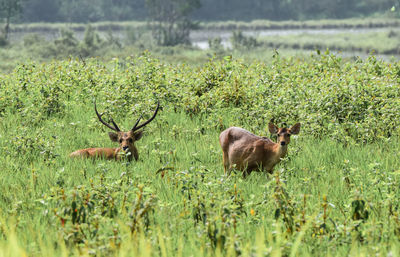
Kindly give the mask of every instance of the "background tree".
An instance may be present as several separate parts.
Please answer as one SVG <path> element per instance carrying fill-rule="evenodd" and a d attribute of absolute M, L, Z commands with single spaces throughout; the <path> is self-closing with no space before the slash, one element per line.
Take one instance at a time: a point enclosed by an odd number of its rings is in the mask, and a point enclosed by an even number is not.
<path fill-rule="evenodd" d="M 22 2 L 22 11 L 21 20 L 24 22 L 53 22 L 60 21 L 60 7 L 63 0 L 30 0 Z"/>
<path fill-rule="evenodd" d="M 64 17 L 65 21 L 70 22 L 78 22 L 82 23 L 87 22 L 95 22 L 99 21 L 104 20 L 104 13 L 109 10 L 102 9 L 102 1 L 98 0 L 84 0 L 86 1 L 78 0 L 65 0 L 61 2 L 60 10 L 61 16 Z"/>
<path fill-rule="evenodd" d="M 146 0 L 146 8 L 148 9 L 148 13 L 151 20 L 151 26 L 153 35 L 158 45 L 170 46 L 180 44 L 186 44 L 190 43 L 189 36 L 190 31 L 193 27 L 193 23 L 190 19 L 189 15 L 196 9 L 200 8 L 200 0 Z"/>
<path fill-rule="evenodd" d="M 276 20 L 336 19 L 343 18 L 377 16 L 382 15 L 399 16 L 400 0 L 278 0 L 165 0 L 43 0 L 0 0 L 0 19 L 6 23 L 15 22 L 75 22 L 84 23 L 100 21 L 115 21 L 144 20 L 148 17 L 159 25 L 153 28 L 160 41 L 168 44 L 181 38 L 185 41 L 192 24 L 189 20 L 206 21 L 221 21 L 225 20 L 248 21 L 260 19 Z M 394 5 L 396 12 L 389 12 Z M 175 33 L 169 33 L 173 27 Z M 182 30 L 175 30 L 179 26 Z"/>
<path fill-rule="evenodd" d="M 21 4 L 21 0 L 0 0 L 0 18 L 5 19 L 4 36 L 6 40 L 8 39 L 9 27 L 10 22 L 11 18 L 21 13 L 22 9 Z"/>

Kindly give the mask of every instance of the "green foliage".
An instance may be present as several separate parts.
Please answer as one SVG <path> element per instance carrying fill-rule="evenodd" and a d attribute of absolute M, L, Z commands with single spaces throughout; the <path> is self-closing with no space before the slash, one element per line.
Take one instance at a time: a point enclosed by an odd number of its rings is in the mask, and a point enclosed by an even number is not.
<path fill-rule="evenodd" d="M 41 44 L 45 43 L 45 40 L 40 34 L 34 33 L 30 34 L 25 35 L 23 39 L 23 43 L 24 47 L 30 47 L 36 44 Z"/>
<path fill-rule="evenodd" d="M 232 110 L 238 112 L 233 121 L 243 124 L 252 124 L 252 128 L 261 128 L 269 119 L 292 124 L 299 120 L 303 121 L 305 133 L 318 137 L 329 135 L 340 142 L 371 142 L 399 134 L 399 120 L 395 118 L 399 111 L 398 64 L 389 65 L 371 56 L 368 60 L 349 63 L 331 54 L 315 55 L 309 62 L 281 59 L 277 54 L 274 64 L 270 67 L 260 63 L 247 64 L 228 58 L 209 62 L 198 71 L 188 67 L 169 67 L 146 55 L 136 59 L 129 59 L 108 64 L 114 66 L 114 74 L 107 74 L 107 69 L 100 69 L 95 65 L 83 66 L 75 61 L 71 61 L 67 79 L 63 73 L 58 77 L 54 75 L 42 75 L 35 77 L 35 85 L 28 73 L 35 74 L 42 71 L 39 65 L 24 65 L 17 68 L 17 72 L 12 75 L 20 74 L 19 83 L 6 83 L 10 89 L 2 91 L 4 99 L 8 99 L 2 108 L 12 112 L 16 111 L 42 114 L 44 118 L 54 115 L 63 115 L 66 101 L 87 102 L 87 97 L 73 94 L 75 90 L 103 95 L 118 108 L 110 111 L 122 113 L 133 109 L 133 102 L 137 108 L 142 106 L 139 102 L 153 103 L 152 97 L 156 96 L 167 103 L 173 103 L 175 111 L 184 111 L 190 114 L 208 116 L 210 121 Z M 78 42 L 65 35 L 58 45 L 66 48 L 76 46 Z M 54 64 L 46 67 L 48 74 L 59 74 L 58 65 Z M 97 81 L 100 75 L 100 71 L 103 81 Z M 32 94 L 32 85 L 37 94 Z M 92 78 L 90 74 L 96 74 L 96 79 Z M 7 92 L 19 92 L 18 98 L 14 93 Z M 92 40 L 84 43 L 89 46 Z M 115 87 L 119 93 L 114 95 Z M 82 84 L 91 86 L 82 88 Z M 254 122 L 254 116 L 259 118 Z M 82 68 L 86 74 L 82 75 Z"/>
<path fill-rule="evenodd" d="M 120 49 L 122 46 L 119 39 L 115 37 L 110 33 L 107 33 L 103 38 L 91 25 L 87 25 L 83 37 L 82 41 L 77 39 L 74 32 L 64 27 L 60 29 L 60 36 L 53 41 L 47 40 L 39 34 L 33 33 L 25 35 L 23 39 L 23 50 L 27 50 L 27 51 L 32 59 L 42 59 L 47 60 L 57 58 L 63 58 L 72 56 L 76 56 L 81 58 L 86 57 L 94 56 L 106 51 L 111 51 L 114 49 Z"/>
<path fill-rule="evenodd" d="M 210 39 L 209 37 L 208 41 L 209 49 L 215 53 L 216 55 L 220 56 L 225 52 L 224 48 L 222 44 L 222 40 L 221 37 L 218 37 Z"/>
<path fill-rule="evenodd" d="M 193 30 L 194 24 L 190 18 L 190 14 L 196 9 L 200 8 L 200 0 L 146 0 L 146 5 L 152 22 L 150 24 L 153 36 L 158 45 L 167 46 L 172 46 L 180 44 L 190 44 L 189 36 L 191 28 Z"/>
<path fill-rule="evenodd" d="M 0 19 L 4 19 L 5 23 L 4 32 L 3 34 L 6 40 L 7 38 L 8 40 L 8 36 L 10 28 L 10 23 L 12 18 L 19 15 L 22 11 L 21 0 L 0 0 Z"/>
<path fill-rule="evenodd" d="M 8 45 L 9 43 L 9 41 L 8 41 L 6 36 L 4 32 L 1 31 L 0 36 L 0 47 L 4 47 Z"/>
<path fill-rule="evenodd" d="M 136 189 L 137 195 L 127 191 L 121 191 L 121 184 L 118 183 L 106 184 L 102 181 L 96 185 L 92 184 L 89 189 L 82 185 L 75 187 L 71 192 L 67 192 L 62 188 L 52 188 L 51 197 L 46 197 L 40 202 L 45 206 L 54 211 L 46 213 L 48 217 L 55 226 L 59 229 L 61 236 L 67 245 L 84 245 L 94 252 L 102 251 L 102 254 L 112 253 L 114 249 L 120 246 L 123 239 L 119 232 L 117 218 L 120 217 L 128 220 L 131 235 L 141 233 L 140 229 L 148 229 L 150 225 L 150 218 L 155 200 L 154 196 L 146 194 L 143 190 L 143 186 L 140 186 Z"/>
<path fill-rule="evenodd" d="M 348 58 L 354 58 L 353 55 L 360 55 L 363 59 L 367 53 L 379 53 L 378 58 L 388 59 L 390 57 L 380 54 L 398 54 L 398 38 L 396 30 L 390 28 L 384 29 L 380 32 L 371 32 L 367 29 L 364 33 L 337 33 L 334 39 L 329 35 L 321 35 L 317 37 L 306 34 L 278 36 L 268 38 L 258 37 L 255 41 L 259 47 L 251 47 L 255 45 L 250 43 L 250 48 L 240 45 L 232 51 L 223 48 L 216 38 L 215 45 L 211 44 L 211 50 L 203 50 L 186 45 L 180 45 L 173 47 L 157 47 L 146 22 L 99 22 L 88 25 L 84 24 L 45 24 L 41 23 L 35 24 L 21 24 L 13 25 L 13 38 L 18 38 L 25 35 L 29 36 L 34 33 L 44 33 L 46 37 L 39 37 L 37 42 L 32 39 L 31 45 L 22 44 L 23 40 L 19 41 L 11 40 L 12 44 L 0 49 L 0 55 L 3 61 L 0 65 L 0 71 L 9 72 L 19 63 L 23 62 L 27 59 L 41 62 L 68 57 L 74 57 L 95 56 L 106 62 L 116 57 L 123 59 L 128 56 L 137 56 L 146 49 L 151 50 L 154 56 L 166 62 L 178 64 L 184 63 L 199 66 L 207 62 L 214 54 L 219 58 L 229 54 L 235 58 L 243 58 L 244 62 L 251 62 L 255 60 L 270 63 L 273 49 L 279 49 L 282 56 L 292 56 L 309 58 L 309 53 L 318 49 L 328 49 L 346 52 L 340 54 Z M 304 22 L 274 22 L 263 20 L 248 22 L 209 22 L 199 25 L 202 30 L 222 30 L 226 29 L 239 30 L 257 30 L 261 29 L 298 28 L 356 28 L 394 27 L 400 24 L 397 20 L 388 19 L 346 20 L 308 21 Z M 101 40 L 92 47 L 87 47 L 83 40 L 78 40 L 78 44 L 71 48 L 66 46 L 56 47 L 54 41 L 61 41 L 63 37 L 60 31 L 67 28 L 73 32 L 72 38 L 83 38 L 84 31 L 90 27 L 94 37 Z M 246 34 L 242 35 L 247 41 L 252 42 Z"/>
<path fill-rule="evenodd" d="M 400 53 L 398 42 L 399 37 L 396 31 L 390 29 L 386 31 L 367 31 L 364 33 L 336 33 L 334 38 L 330 35 L 322 33 L 317 36 L 315 34 L 306 32 L 293 35 L 277 35 L 273 37 L 263 37 L 259 39 L 260 44 L 269 47 L 277 49 L 283 49 L 287 48 L 294 49 L 310 50 L 314 51 L 316 49 L 329 49 L 332 51 L 339 51 L 352 53 L 357 52 L 363 55 L 363 53 L 370 53 L 390 55 L 396 55 Z"/>
<path fill-rule="evenodd" d="M 107 41 L 103 41 L 91 25 L 87 25 L 82 42 L 79 42 L 76 38 L 73 31 L 66 29 L 62 29 L 60 32 L 61 34 L 59 38 L 54 41 L 55 49 L 53 46 L 54 55 L 59 56 L 67 56 L 72 55 L 86 57 L 93 55 L 98 50 L 107 43 L 115 44 L 116 42 L 111 36 Z"/>
<path fill-rule="evenodd" d="M 243 48 L 247 50 L 253 49 L 254 48 L 260 45 L 254 37 L 250 36 L 246 37 L 243 33 L 242 31 L 234 31 L 231 38 L 232 47 L 235 49 L 239 49 Z"/>
<path fill-rule="evenodd" d="M 85 30 L 84 37 L 80 47 L 79 53 L 83 56 L 85 57 L 89 56 L 99 49 L 103 43 L 103 42 L 100 37 L 93 28 L 92 26 L 88 25 Z M 108 39 L 112 42 L 113 41 L 113 37 Z"/>
<path fill-rule="evenodd" d="M 54 41 L 55 46 L 59 49 L 60 49 L 59 53 L 64 53 L 71 54 L 74 50 L 75 46 L 76 48 L 78 44 L 78 41 L 75 36 L 73 31 L 64 28 L 60 30 L 60 37 Z"/>
<path fill-rule="evenodd" d="M 315 55 L 306 60 L 284 58 L 276 51 L 272 65 L 260 62 L 248 63 L 229 57 L 211 60 L 202 66 L 165 65 L 146 52 L 137 58 L 115 59 L 107 64 L 95 59 L 72 59 L 41 64 L 25 62 L 6 75 L 0 75 L 0 161 L 3 166 L 0 172 L 0 256 L 27 255 L 56 256 L 62 255 L 131 256 L 250 256 L 281 255 L 306 256 L 330 253 L 334 255 L 386 255 L 399 247 L 400 223 L 398 186 L 400 182 L 399 129 L 399 64 L 378 61 L 375 57 L 349 62 L 328 53 Z M 288 157 L 282 160 L 272 176 L 255 172 L 243 180 L 241 173 L 224 176 L 218 134 L 231 125 L 240 126 L 262 136 L 270 119 L 279 124 L 301 122 L 301 134 L 291 139 Z M 79 148 L 113 146 L 106 134 L 107 130 L 98 122 L 92 107 L 95 98 L 106 119 L 111 116 L 124 129 L 130 128 L 138 117 L 148 118 L 158 99 L 161 107 L 158 117 L 146 127 L 143 138 L 138 143 L 139 161 L 130 163 L 99 160 L 70 159 L 67 154 Z M 27 47 L 32 47 L 35 40 L 26 38 Z"/>
<path fill-rule="evenodd" d="M 242 1 L 238 0 L 225 1 L 221 0 L 198 0 L 202 7 L 191 14 L 195 20 L 210 21 L 223 20 L 227 21 L 238 20 L 247 21 L 259 19 L 278 20 L 295 20 L 338 19 L 356 17 L 364 18 L 370 16 L 385 15 L 394 17 L 398 17 L 399 9 L 398 1 L 390 0 L 382 0 L 378 1 L 366 0 L 333 1 L 325 0 L 300 0 L 296 1 L 282 0 L 261 1 L 257 0 Z M 97 21 L 138 20 L 144 20 L 149 17 L 145 6 L 146 0 L 134 0 L 136 1 L 124 0 L 113 1 L 107 0 L 76 0 L 72 1 L 50 0 L 31 0 L 27 1 L 22 1 L 23 5 L 23 16 L 21 20 L 27 22 L 75 22 L 84 23 Z M 185 8 L 190 1 L 179 1 L 180 8 Z"/>

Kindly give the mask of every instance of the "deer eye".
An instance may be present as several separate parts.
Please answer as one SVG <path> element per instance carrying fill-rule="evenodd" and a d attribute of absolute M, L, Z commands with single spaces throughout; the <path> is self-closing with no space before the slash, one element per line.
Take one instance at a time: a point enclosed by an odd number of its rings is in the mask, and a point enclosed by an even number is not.
<path fill-rule="evenodd" d="M 121 139 L 119 139 L 119 143 L 122 143 L 123 140 Z"/>
<path fill-rule="evenodd" d="M 130 137 L 128 141 L 130 142 L 128 143 L 130 143 L 134 142 L 133 141 L 132 137 L 131 139 Z"/>

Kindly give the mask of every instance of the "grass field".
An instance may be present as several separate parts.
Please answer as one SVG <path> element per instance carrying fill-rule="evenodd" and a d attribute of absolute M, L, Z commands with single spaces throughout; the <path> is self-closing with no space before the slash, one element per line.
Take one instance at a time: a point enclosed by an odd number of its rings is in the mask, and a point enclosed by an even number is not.
<path fill-rule="evenodd" d="M 69 160 L 67 154 L 74 149 L 87 146 L 87 140 L 98 147 L 111 145 L 103 130 L 95 132 L 84 126 L 70 131 L 55 127 L 49 133 L 64 138 L 53 164 L 47 164 L 32 154 L 15 161 L 2 160 L 3 165 L 8 167 L 2 171 L 2 256 L 15 256 L 18 251 L 33 255 L 89 254 L 108 255 L 104 250 L 120 255 L 131 255 L 200 256 L 217 254 L 235 256 L 239 250 L 244 255 L 288 255 L 296 252 L 300 255 L 318 254 L 327 251 L 334 255 L 359 255 L 375 253 L 384 254 L 397 250 L 398 240 L 395 235 L 396 219 L 387 219 L 390 206 L 395 204 L 400 173 L 399 143 L 396 138 L 389 143 L 372 144 L 365 147 L 360 146 L 344 147 L 327 138 L 317 140 L 305 134 L 300 135 L 290 146 L 289 159 L 278 166 L 274 177 L 255 172 L 245 181 L 238 174 L 228 178 L 223 175 L 221 155 L 217 141 L 219 131 L 211 130 L 204 134 L 200 133 L 201 120 L 192 121 L 185 115 L 171 115 L 161 113 L 159 118 L 173 124 L 175 131 L 165 122 L 158 121 L 149 128 L 142 142 L 138 143 L 141 160 L 130 165 L 109 161 Z M 86 197 L 91 199 L 98 210 L 88 211 L 87 224 L 71 224 L 71 217 L 62 210 L 71 208 L 73 200 L 84 207 Z M 362 233 L 356 230 L 359 222 L 352 220 L 352 201 L 363 199 L 369 204 L 365 207 L 370 213 L 369 221 L 361 225 Z M 292 227 L 299 231 L 287 232 L 289 224 L 273 217 L 280 204 L 284 205 L 293 222 Z M 93 120 L 92 107 L 72 119 L 83 123 L 87 120 Z M 148 217 L 138 218 L 141 214 L 135 213 L 135 208 L 146 211 Z M 58 215 L 66 218 L 66 225 L 62 226 Z M 138 230 L 132 234 L 133 222 L 137 222 Z M 163 167 L 174 168 L 168 171 L 156 172 Z M 302 242 L 302 248 L 295 244 L 298 239 Z M 138 197 L 144 198 L 138 208 Z M 278 192 L 284 188 L 286 195 Z"/>
<path fill-rule="evenodd" d="M 361 53 L 368 54 L 370 53 L 392 55 L 398 55 L 400 52 L 398 41 L 400 32 L 397 30 L 392 30 L 388 29 L 387 31 L 382 31 L 368 32 L 370 31 L 361 32 L 356 30 L 345 33 L 341 33 L 323 34 L 303 33 L 295 35 L 278 36 L 268 37 L 261 37 L 260 40 L 264 45 L 272 48 L 281 49 L 289 48 L 290 49 L 305 49 L 303 50 L 328 49 L 350 53 Z"/>
<path fill-rule="evenodd" d="M 210 22 L 198 22 L 198 29 L 222 30 L 226 29 L 233 30 L 247 30 L 270 29 L 299 29 L 310 28 L 314 29 L 341 28 L 368 28 L 391 27 L 399 27 L 399 19 L 386 17 L 384 18 L 360 18 L 328 20 L 289 21 L 256 20 L 249 22 L 232 21 Z M 98 22 L 91 24 L 95 29 L 105 31 L 110 30 L 122 31 L 131 28 L 139 29 L 148 27 L 148 23 L 145 21 L 133 21 L 129 22 Z M 60 27 L 67 25 L 64 23 L 28 23 L 26 24 L 12 24 L 11 31 L 33 33 L 31 32 L 52 31 L 58 31 Z M 73 23 L 67 24 L 69 28 L 75 31 L 84 31 L 86 26 L 85 24 Z"/>
<path fill-rule="evenodd" d="M 98 59 L 54 61 L 46 64 L 26 63 L 1 77 L 0 108 L 0 182 L 0 256 L 93 256 L 297 256 L 324 255 L 333 256 L 398 255 L 400 244 L 399 192 L 400 174 L 399 114 L 400 110 L 399 64 L 379 61 L 372 57 L 365 61 L 349 62 L 332 55 L 313 56 L 305 60 L 275 56 L 270 64 L 255 62 L 250 64 L 227 57 L 221 60 L 212 60 L 200 66 L 166 65 L 146 53 L 139 57 L 105 63 Z M 267 122 L 272 119 L 279 125 L 285 122 L 290 126 L 297 122 L 302 122 L 300 134 L 291 140 L 288 156 L 276 167 L 273 175 L 255 172 L 245 179 L 237 172 L 228 177 L 224 175 L 218 136 L 223 129 L 233 125 L 243 127 L 257 134 L 267 136 Z M 67 154 L 79 148 L 113 146 L 107 135 L 108 130 L 98 121 L 92 107 L 96 97 L 99 111 L 111 116 L 124 129 L 129 129 L 140 114 L 151 115 L 158 98 L 162 108 L 156 119 L 146 127 L 144 136 L 137 144 L 140 160 L 136 162 L 70 159 Z"/>

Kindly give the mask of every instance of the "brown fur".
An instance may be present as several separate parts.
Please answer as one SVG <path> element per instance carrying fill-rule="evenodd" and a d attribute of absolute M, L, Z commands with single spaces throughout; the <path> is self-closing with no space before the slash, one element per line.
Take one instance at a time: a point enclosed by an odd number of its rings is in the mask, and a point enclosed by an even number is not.
<path fill-rule="evenodd" d="M 69 155 L 71 157 L 94 158 L 99 158 L 119 160 L 125 155 L 127 155 L 128 160 L 132 160 L 132 155 L 137 162 L 139 157 L 137 149 L 134 143 L 142 137 L 142 131 L 135 132 L 129 131 L 127 132 L 116 132 L 118 133 L 109 132 L 109 136 L 111 140 L 115 142 L 119 142 L 120 147 L 116 148 L 91 148 L 81 149 L 74 152 Z M 122 151 L 125 147 L 126 151 Z"/>
<path fill-rule="evenodd" d="M 234 167 L 239 170 L 243 171 L 243 175 L 245 176 L 251 173 L 252 171 L 260 168 L 272 174 L 275 165 L 279 163 L 281 159 L 287 154 L 287 146 L 290 141 L 290 134 L 298 134 L 300 130 L 300 123 L 298 123 L 289 129 L 283 128 L 278 129 L 278 128 L 270 122 L 269 127 L 270 133 L 277 134 L 279 142 L 275 143 L 268 138 L 257 136 L 244 129 L 236 127 L 230 127 L 221 133 L 219 139 L 223 154 L 223 162 L 225 174 L 230 172 Z"/>

